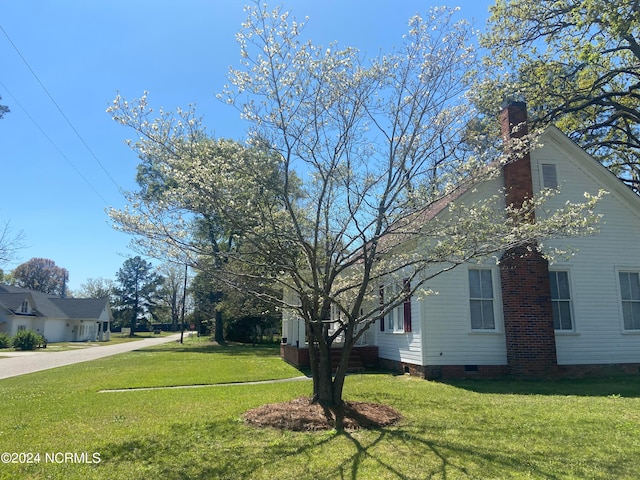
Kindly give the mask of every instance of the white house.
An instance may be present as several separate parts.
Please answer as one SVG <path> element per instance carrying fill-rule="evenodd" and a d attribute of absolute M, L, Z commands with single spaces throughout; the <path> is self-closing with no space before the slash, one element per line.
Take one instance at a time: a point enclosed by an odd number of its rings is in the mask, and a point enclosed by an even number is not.
<path fill-rule="evenodd" d="M 560 207 L 567 201 L 583 201 L 585 191 L 595 195 L 602 189 L 609 193 L 598 204 L 597 211 L 602 217 L 597 235 L 548 241 L 547 247 L 572 247 L 577 253 L 567 260 L 549 264 L 541 255 L 525 251 L 505 252 L 500 261 L 463 265 L 432 279 L 426 286 L 439 294 L 412 300 L 370 328 L 365 342 L 376 349 L 380 365 L 429 378 L 510 375 L 521 376 L 577 375 L 616 370 L 638 373 L 640 369 L 640 197 L 556 128 L 548 127 L 529 154 L 505 166 L 499 177 L 480 184 L 457 199 L 458 203 L 506 191 L 505 204 L 517 203 L 519 198 L 537 193 L 544 188 L 559 188 L 560 192 L 547 205 Z M 297 319 L 285 316 L 283 327 L 283 356 L 289 361 L 303 365 L 304 353 L 286 351 L 295 348 L 304 349 L 304 330 Z M 513 102 L 501 114 L 503 134 L 511 132 L 513 126 L 526 122 L 526 105 Z"/>
<path fill-rule="evenodd" d="M 44 336 L 48 342 L 81 341 L 89 341 L 108 340 L 110 336 L 110 325 L 113 319 L 108 299 L 89 299 L 63 298 L 52 296 L 41 292 L 5 285 L 0 285 L 0 331 L 13 336 L 20 330 L 32 330 Z"/>

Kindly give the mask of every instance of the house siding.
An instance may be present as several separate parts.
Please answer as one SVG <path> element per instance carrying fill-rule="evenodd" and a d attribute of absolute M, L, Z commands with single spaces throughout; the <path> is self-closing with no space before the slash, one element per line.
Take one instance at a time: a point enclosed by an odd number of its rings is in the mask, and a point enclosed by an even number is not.
<path fill-rule="evenodd" d="M 67 327 L 67 321 L 63 319 L 48 319 L 44 326 L 44 335 L 48 342 L 58 342 L 69 341 L 70 337 L 70 331 Z"/>
<path fill-rule="evenodd" d="M 412 331 L 404 333 L 378 332 L 377 337 L 380 358 L 411 364 L 422 364 L 422 322 L 420 302 L 416 301 L 414 296 L 411 303 Z M 379 324 L 377 324 L 373 328 L 379 329 Z"/>
<path fill-rule="evenodd" d="M 408 334 L 392 334 L 384 332 L 378 332 L 381 359 L 396 363 L 394 369 L 399 371 L 406 364 L 443 367 L 453 366 L 453 371 L 458 366 L 462 368 L 466 365 L 507 365 L 499 272 L 495 258 L 490 258 L 480 265 L 473 264 L 461 265 L 450 271 L 437 275 L 426 283 L 425 289 L 434 292 L 412 302 L 414 323 L 413 337 Z M 496 328 L 490 331 L 474 331 L 471 327 L 468 280 L 468 270 L 469 266 L 491 269 L 494 289 L 494 308 Z M 494 195 L 501 190 L 502 178 L 496 178 L 482 184 L 460 197 L 459 202 L 472 203 Z M 420 370 L 422 376 L 429 378 L 437 378 L 441 375 L 447 376 L 448 369 L 436 368 L 433 373 L 429 368 Z M 504 202 L 500 201 L 497 208 L 504 208 Z M 419 333 L 415 328 L 419 323 L 420 327 Z M 433 266 L 434 270 L 444 266 Z M 440 216 L 448 215 L 445 210 Z M 431 270 L 427 275 L 435 273 Z"/>
<path fill-rule="evenodd" d="M 14 318 L 9 334 L 14 337 L 21 327 L 31 330 L 32 329 L 32 319 L 28 317 L 20 317 L 14 316 Z"/>
<path fill-rule="evenodd" d="M 576 254 L 566 259 L 558 259 L 550 264 L 550 270 L 566 270 L 570 275 L 574 329 L 569 332 L 555 332 L 556 361 L 560 368 L 557 373 L 566 374 L 604 371 L 597 366 L 611 366 L 636 372 L 640 359 L 640 332 L 624 332 L 618 278 L 618 269 L 640 270 L 640 201 L 632 196 L 622 200 L 616 190 L 601 200 L 596 212 L 603 215 L 599 234 L 587 237 L 573 237 L 547 241 L 542 248 L 571 248 Z M 507 352 L 502 308 L 496 308 L 496 331 L 474 332 L 470 326 L 469 299 L 467 274 L 469 266 L 465 265 L 431 279 L 426 286 L 436 293 L 412 304 L 419 312 L 414 311 L 414 332 L 407 334 L 377 333 L 382 364 L 430 378 L 468 376 L 490 376 L 506 372 Z M 530 154 L 534 193 L 541 190 L 542 163 L 556 164 L 560 193 L 548 202 L 547 209 L 561 208 L 567 200 L 584 202 L 584 191 L 595 194 L 603 187 L 603 183 L 617 185 L 615 177 L 603 180 L 602 176 L 611 176 L 561 134 L 552 130 L 540 139 L 541 145 Z M 482 184 L 459 200 L 470 202 L 499 191 L 501 178 Z M 495 259 L 488 259 L 481 267 L 492 269 L 496 293 L 502 289 Z M 478 366 L 478 373 L 465 371 L 464 366 Z M 496 302 L 502 304 L 502 298 L 496 297 Z"/>
<path fill-rule="evenodd" d="M 448 272 L 437 275 L 427 283 L 426 287 L 434 292 L 423 300 L 423 311 L 425 327 L 424 338 L 424 365 L 433 366 L 496 365 L 507 365 L 506 350 L 499 271 L 496 258 L 488 258 L 481 264 L 473 264 L 461 265 Z M 492 271 L 494 298 L 495 330 L 475 330 L 471 329 L 470 296 L 467 271 L 471 268 L 486 268 Z M 480 184 L 457 201 L 472 204 L 495 195 L 501 191 L 502 178 L 496 178 Z M 504 199 L 498 202 L 497 208 L 504 209 Z"/>
<path fill-rule="evenodd" d="M 555 332 L 558 365 L 613 364 L 636 363 L 640 361 L 640 331 L 624 332 L 618 280 L 618 268 L 640 269 L 640 201 L 632 197 L 627 201 L 614 190 L 603 198 L 595 211 L 603 215 L 599 233 L 593 236 L 547 241 L 548 247 L 561 247 L 568 245 L 577 251 L 569 260 L 555 262 L 550 268 L 568 270 L 571 277 L 574 332 Z M 611 176 L 607 171 L 598 172 L 600 165 L 593 165 L 593 161 L 576 148 L 561 148 L 553 135 L 546 135 L 541 140 L 544 146 L 532 152 L 532 168 L 535 189 L 540 190 L 541 174 L 541 163 L 552 163 L 556 165 L 558 182 L 561 193 L 549 203 L 549 207 L 561 207 L 567 200 L 582 201 L 585 190 L 595 195 L 601 187 L 607 190 L 599 175 Z M 614 188 L 618 186 L 616 180 L 612 178 Z"/>
<path fill-rule="evenodd" d="M 440 275 L 431 280 L 427 286 L 434 292 L 423 300 L 423 306 L 425 329 L 424 335 L 425 357 L 425 365 L 445 366 L 450 365 L 506 365 L 506 352 L 501 304 L 499 292 L 499 277 L 495 261 L 488 261 L 481 267 L 491 269 L 494 287 L 495 330 L 485 331 L 475 331 L 471 329 L 468 282 L 468 266 L 460 266 L 449 272 Z"/>

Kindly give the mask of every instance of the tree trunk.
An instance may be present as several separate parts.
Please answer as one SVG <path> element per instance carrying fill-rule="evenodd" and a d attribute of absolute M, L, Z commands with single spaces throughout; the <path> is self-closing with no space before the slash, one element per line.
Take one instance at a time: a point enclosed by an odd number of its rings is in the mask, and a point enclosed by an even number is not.
<path fill-rule="evenodd" d="M 137 296 L 136 296 L 130 323 L 130 330 L 129 337 L 134 337 L 135 335 L 135 330 L 138 312 L 138 301 Z"/>
<path fill-rule="evenodd" d="M 333 376 L 332 361 L 332 341 L 329 335 L 327 322 L 330 317 L 331 303 L 327 300 L 322 305 L 320 316 L 324 321 L 311 324 L 307 324 L 307 337 L 310 343 L 310 358 L 314 383 L 313 401 L 325 407 L 334 409 L 343 405 L 342 395 L 347 362 L 341 360 L 340 365 L 336 372 L 336 377 Z M 350 341 L 344 345 L 350 345 Z M 343 350 L 342 356 L 346 355 Z M 346 356 L 348 360 L 348 351 Z"/>
<path fill-rule="evenodd" d="M 340 361 L 335 373 L 333 380 L 333 394 L 334 398 L 339 399 L 339 403 L 342 404 L 342 396 L 343 390 L 348 364 L 351 348 L 346 342 L 342 348 Z"/>
<path fill-rule="evenodd" d="M 317 354 L 317 373 L 314 377 L 314 393 L 313 400 L 323 406 L 329 407 L 338 405 L 342 402 L 341 398 L 335 398 L 334 393 L 334 385 L 332 376 L 331 353 L 331 348 L 325 345 L 324 348 L 319 348 L 316 350 Z"/>
<path fill-rule="evenodd" d="M 223 328 L 223 322 L 222 313 L 216 309 L 215 312 L 215 327 L 214 338 L 217 343 L 221 345 L 225 343 Z"/>
<path fill-rule="evenodd" d="M 342 395 L 347 364 L 348 358 L 348 352 L 346 357 L 347 361 L 341 361 L 335 376 L 333 374 L 331 352 L 331 344 L 312 342 L 310 349 L 310 358 L 314 385 L 313 392 L 313 401 L 325 407 L 338 407 L 343 404 Z"/>
<path fill-rule="evenodd" d="M 134 308 L 134 310 L 131 317 L 130 326 L 130 330 L 129 337 L 134 337 L 135 335 L 135 331 L 137 316 L 137 309 Z"/>

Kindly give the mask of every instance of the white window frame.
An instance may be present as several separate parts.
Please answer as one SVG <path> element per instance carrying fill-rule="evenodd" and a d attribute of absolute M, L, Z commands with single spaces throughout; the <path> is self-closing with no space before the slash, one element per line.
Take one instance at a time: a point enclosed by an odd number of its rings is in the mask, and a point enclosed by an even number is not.
<path fill-rule="evenodd" d="M 484 266 L 470 266 L 467 270 L 466 277 L 468 293 L 469 322 L 470 328 L 472 332 L 498 332 L 499 314 L 498 306 L 500 302 L 499 291 L 499 284 L 496 280 L 495 269 Z M 485 322 L 482 317 L 482 327 L 474 327 L 474 320 L 472 303 L 477 301 L 484 302 L 491 301 L 491 310 L 493 318 L 493 327 L 488 327 L 484 326 Z M 489 272 L 489 277 L 491 280 L 491 296 L 484 296 L 484 292 L 480 291 L 480 296 L 472 296 L 472 288 L 470 275 L 472 271 Z"/>
<path fill-rule="evenodd" d="M 558 175 L 558 168 L 556 163 L 552 162 L 542 162 L 541 160 L 540 164 L 540 184 L 542 189 L 546 189 L 557 190 L 559 186 Z M 545 178 L 547 178 L 547 175 L 545 175 L 545 167 L 551 168 L 552 167 L 553 169 L 555 185 L 551 186 L 546 185 Z"/>
<path fill-rule="evenodd" d="M 634 275 L 638 276 L 639 283 L 640 281 L 640 268 L 620 268 L 616 270 L 616 275 L 618 283 L 618 290 L 620 297 L 621 324 L 624 333 L 640 333 L 640 323 L 636 325 L 632 324 L 632 328 L 627 328 L 625 320 L 625 304 L 629 304 L 633 310 L 640 308 L 640 298 L 635 298 L 632 291 L 630 292 L 632 297 L 627 299 L 623 293 L 623 287 L 621 275 L 623 274 Z"/>
<path fill-rule="evenodd" d="M 569 269 L 566 268 L 562 269 L 550 269 L 548 274 L 556 276 L 556 284 L 558 285 L 557 279 L 559 274 L 565 273 L 567 277 L 568 298 L 554 298 L 554 293 L 552 288 L 551 290 L 551 300 L 554 322 L 554 330 L 559 333 L 566 333 L 575 332 L 576 327 L 575 324 L 575 312 L 573 298 L 572 278 Z M 556 328 L 556 309 L 554 309 L 554 305 L 559 305 L 562 303 L 567 304 L 569 308 L 569 314 L 570 328 Z M 558 314 L 561 311 L 558 307 Z M 551 286 L 551 277 L 550 279 L 550 288 Z M 562 323 L 560 323 L 560 327 L 562 327 Z M 562 317 L 559 321 L 562 322 Z"/>
<path fill-rule="evenodd" d="M 403 303 L 401 303 L 386 314 L 384 318 L 385 320 L 385 328 L 384 332 L 393 334 L 404 333 L 404 310 Z M 389 295 L 393 298 L 401 293 L 402 289 L 401 283 L 397 282 L 393 282 L 392 284 L 385 286 L 388 292 L 384 295 Z"/>

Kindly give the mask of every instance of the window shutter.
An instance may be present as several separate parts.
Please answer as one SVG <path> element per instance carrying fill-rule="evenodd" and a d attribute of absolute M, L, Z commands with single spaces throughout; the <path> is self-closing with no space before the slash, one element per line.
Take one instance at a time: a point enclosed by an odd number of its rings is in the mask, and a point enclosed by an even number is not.
<path fill-rule="evenodd" d="M 381 314 L 384 309 L 384 285 L 380 285 L 379 290 L 379 296 L 380 310 Z M 385 325 L 384 316 L 380 315 L 380 331 L 385 331 Z"/>
<path fill-rule="evenodd" d="M 404 310 L 404 332 L 412 332 L 411 304 L 411 290 L 410 279 L 407 278 L 403 280 L 403 289 L 406 294 L 404 304 L 403 306 Z"/>

